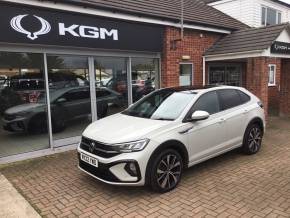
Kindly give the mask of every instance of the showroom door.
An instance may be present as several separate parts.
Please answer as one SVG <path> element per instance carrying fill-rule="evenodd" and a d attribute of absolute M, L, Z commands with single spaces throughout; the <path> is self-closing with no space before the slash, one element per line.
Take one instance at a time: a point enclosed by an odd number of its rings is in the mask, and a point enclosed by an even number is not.
<path fill-rule="evenodd" d="M 89 62 L 90 58 L 85 56 L 61 55 L 47 55 L 47 63 L 48 83 L 49 89 L 50 109 L 51 119 L 52 141 L 53 146 L 57 147 L 65 145 L 74 144 L 80 141 L 80 137 L 84 129 L 94 120 L 94 116 L 92 104 L 92 98 L 94 98 L 94 81 L 91 81 L 92 76 L 90 76 L 90 72 Z"/>
<path fill-rule="evenodd" d="M 117 113 L 123 110 L 128 107 L 128 97 L 129 99 L 128 90 L 128 82 L 127 67 L 128 59 L 120 57 L 94 57 L 94 68 L 96 91 L 97 119 L 100 119 L 109 115 Z"/>

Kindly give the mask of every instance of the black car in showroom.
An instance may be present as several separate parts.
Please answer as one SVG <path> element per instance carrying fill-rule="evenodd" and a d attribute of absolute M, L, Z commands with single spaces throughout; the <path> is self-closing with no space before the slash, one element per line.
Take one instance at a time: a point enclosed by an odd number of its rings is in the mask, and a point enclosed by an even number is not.
<path fill-rule="evenodd" d="M 87 116 L 91 114 L 91 107 L 90 88 L 87 86 L 79 86 L 75 87 L 71 87 L 59 89 L 50 92 L 50 96 L 52 127 L 53 132 L 59 132 L 65 129 L 67 121 L 84 116 Z M 9 108 L 4 112 L 3 121 L 5 130 L 13 132 L 20 132 L 39 133 L 47 131 L 47 108 L 45 95 L 43 94 L 35 103 L 29 103 L 23 104 Z M 100 119 L 107 115 L 108 105 L 113 104 L 119 105 L 122 104 L 122 96 L 116 92 L 107 88 L 96 88 L 97 111 L 97 115 Z"/>

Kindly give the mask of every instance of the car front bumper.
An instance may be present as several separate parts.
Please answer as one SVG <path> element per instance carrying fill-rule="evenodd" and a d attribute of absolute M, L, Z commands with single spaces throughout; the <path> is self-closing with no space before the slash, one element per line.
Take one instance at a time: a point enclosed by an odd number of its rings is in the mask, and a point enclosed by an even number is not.
<path fill-rule="evenodd" d="M 7 131 L 14 132 L 25 132 L 27 129 L 27 120 L 23 118 L 24 119 L 17 119 L 9 121 L 4 119 L 2 119 L 3 125 L 3 129 Z"/>
<path fill-rule="evenodd" d="M 80 170 L 101 181 L 105 183 L 113 185 L 128 186 L 145 186 L 145 179 L 147 164 L 151 155 L 150 150 L 145 148 L 143 151 L 137 152 L 126 153 L 122 153 L 116 156 L 109 158 L 104 158 L 100 157 L 82 149 L 78 145 L 78 152 L 79 166 L 78 166 Z M 98 167 L 93 166 L 81 160 L 80 155 L 84 154 L 93 158 L 98 161 Z M 134 164 L 136 168 L 136 174 L 130 173 L 129 164 Z"/>

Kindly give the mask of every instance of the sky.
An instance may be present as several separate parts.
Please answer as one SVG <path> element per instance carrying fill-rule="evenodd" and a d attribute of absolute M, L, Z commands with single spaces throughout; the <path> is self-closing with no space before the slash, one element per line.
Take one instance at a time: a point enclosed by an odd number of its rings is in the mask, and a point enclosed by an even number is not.
<path fill-rule="evenodd" d="M 281 0 L 279 1 L 285 2 L 289 4 L 290 4 L 290 0 Z"/>

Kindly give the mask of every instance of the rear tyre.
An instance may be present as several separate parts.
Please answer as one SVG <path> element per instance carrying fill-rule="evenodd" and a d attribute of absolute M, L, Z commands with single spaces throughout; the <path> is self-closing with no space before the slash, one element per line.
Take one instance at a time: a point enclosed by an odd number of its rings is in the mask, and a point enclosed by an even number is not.
<path fill-rule="evenodd" d="M 255 124 L 251 124 L 246 130 L 244 137 L 242 149 L 243 153 L 250 155 L 256 154 L 260 149 L 262 144 L 263 132 L 263 131 L 259 125 L 254 123 Z"/>
<path fill-rule="evenodd" d="M 179 184 L 183 170 L 183 161 L 181 155 L 176 151 L 172 149 L 166 149 L 158 154 L 152 161 L 149 165 L 148 167 L 150 180 L 149 180 L 152 190 L 156 192 L 163 193 L 168 192 L 172 190 Z"/>

